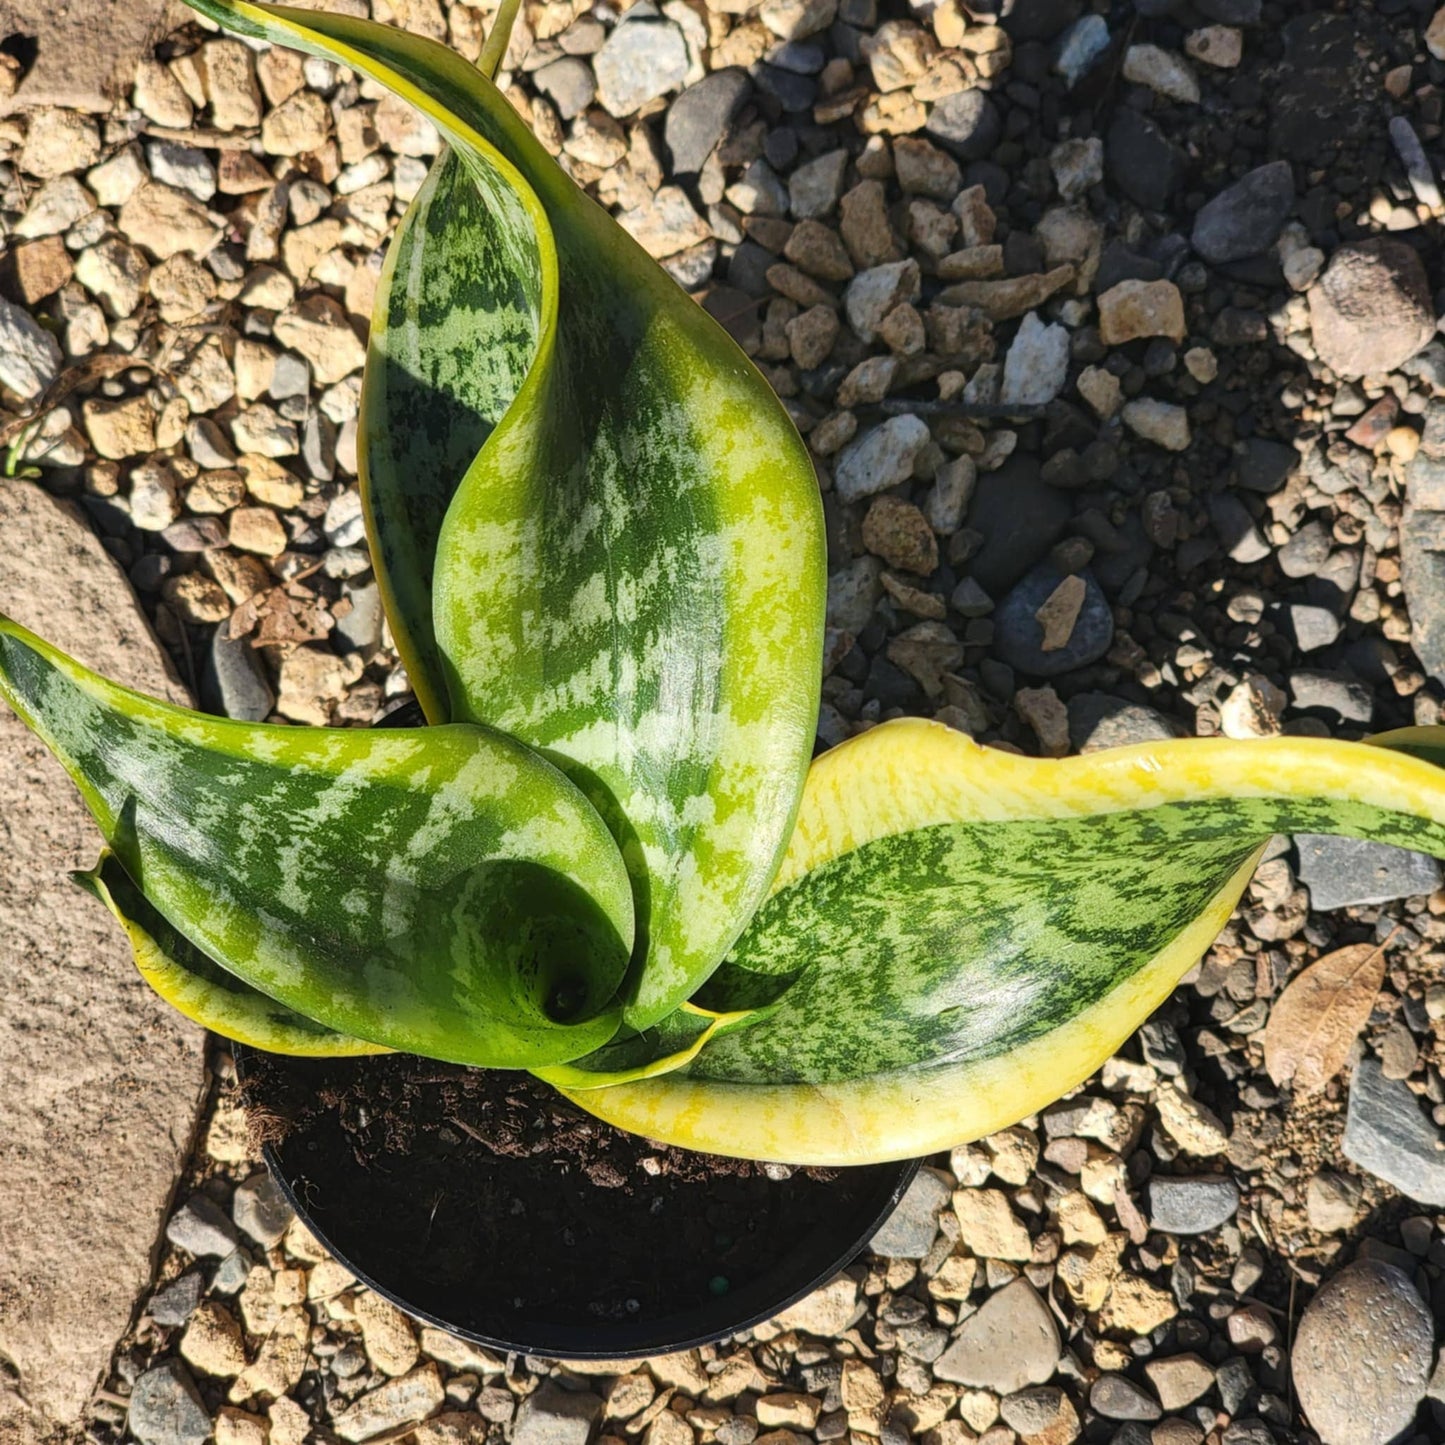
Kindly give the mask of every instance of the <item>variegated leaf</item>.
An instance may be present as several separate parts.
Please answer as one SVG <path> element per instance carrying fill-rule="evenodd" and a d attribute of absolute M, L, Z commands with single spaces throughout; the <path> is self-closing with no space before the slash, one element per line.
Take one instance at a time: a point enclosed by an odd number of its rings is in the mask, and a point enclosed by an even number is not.
<path fill-rule="evenodd" d="M 149 901 L 193 946 L 260 992 L 338 1033 L 455 1062 L 524 1068 L 581 1056 L 606 1042 L 617 1029 L 616 989 L 628 962 L 633 926 L 629 880 L 610 834 L 575 785 L 523 744 L 472 724 L 394 731 L 299 729 L 221 720 L 156 702 L 100 679 L 8 620 L 0 617 L 0 696 L 37 732 L 71 774 L 121 865 Z"/>
<path fill-rule="evenodd" d="M 368 75 L 429 114 L 488 201 L 463 229 L 412 225 L 377 310 L 388 355 L 398 288 L 407 274 L 454 273 L 461 306 L 447 323 L 404 342 L 413 360 L 394 458 L 411 456 L 406 430 L 466 406 L 485 442 L 448 507 L 435 552 L 433 621 L 453 717 L 488 722 L 547 752 L 580 784 L 614 829 L 633 877 L 641 942 L 627 991 L 627 1022 L 641 1029 L 672 1011 L 717 965 L 763 896 L 787 842 L 810 754 L 816 717 L 825 582 L 819 498 L 809 457 L 775 396 L 730 339 L 560 170 L 489 81 L 441 46 L 349 17 L 223 0 L 191 1 L 228 28 L 326 55 Z M 444 489 L 427 482 L 389 515 L 418 512 L 400 531 L 411 560 L 378 541 L 412 665 L 427 673 L 421 628 L 395 574 L 403 564 L 415 574 Z M 501 330 L 507 357 L 478 388 L 433 384 L 459 331 L 468 357 Z M 393 420 L 374 399 L 367 410 L 368 456 Z M 510 399 L 520 361 L 536 334 L 529 370 Z M 490 205 L 495 184 L 511 189 L 516 204 Z M 383 533 L 387 525 L 375 480 L 370 492 Z"/>
<path fill-rule="evenodd" d="M 1445 855 L 1444 730 L 1417 730 L 1376 740 L 1384 746 L 1290 738 L 1248 743 L 1197 740 L 1124 749 L 1052 763 L 985 749 L 938 725 L 907 721 L 884 725 L 822 757 L 813 767 L 794 840 L 771 897 L 696 1001 L 713 1009 L 755 1008 L 755 1017 L 712 1039 L 674 1072 L 646 1082 L 568 1093 L 605 1119 L 665 1141 L 726 1153 L 836 1164 L 930 1152 L 999 1129 L 1049 1102 L 1087 1076 L 1158 1006 L 1213 939 L 1246 886 L 1262 846 L 1275 831 L 1342 833 Z"/>
<path fill-rule="evenodd" d="M 231 1039 L 277 1053 L 321 1057 L 355 1056 L 387 1051 L 384 1046 L 337 1033 L 255 989 L 199 951 L 149 903 L 108 849 L 93 870 L 71 875 L 80 886 L 102 902 L 126 931 L 138 971 L 156 993 L 193 1022 Z"/>

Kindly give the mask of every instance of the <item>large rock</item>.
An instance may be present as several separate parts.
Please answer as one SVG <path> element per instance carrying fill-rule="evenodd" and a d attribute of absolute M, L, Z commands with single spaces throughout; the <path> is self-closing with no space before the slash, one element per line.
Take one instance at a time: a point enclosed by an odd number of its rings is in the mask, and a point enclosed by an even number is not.
<path fill-rule="evenodd" d="M 1340 247 L 1308 295 L 1313 342 L 1321 360 L 1342 378 L 1351 379 L 1393 371 L 1421 351 L 1435 335 L 1435 315 L 1428 279 L 1419 255 L 1404 242 L 1390 238 L 1378 238 Z"/>
<path fill-rule="evenodd" d="M 96 861 L 100 837 L 77 792 L 43 745 L 0 703 L 0 1025 L 0 1356 L 13 1361 L 19 1377 L 13 1390 L 0 1382 L 0 1438 L 76 1425 L 150 1276 L 150 1257 L 193 1130 L 203 1084 L 203 1034 L 150 992 L 133 966 L 123 935 L 106 911 L 69 882 L 67 871 Z M 172 702 L 187 701 L 119 568 L 76 513 L 27 481 L 10 480 L 0 490 L 0 610 L 111 679 Z"/>
<path fill-rule="evenodd" d="M 61 106 L 102 113 L 133 85 L 137 62 L 152 55 L 154 44 L 182 21 L 185 11 L 166 0 L 91 0 L 83 5 L 57 5 L 48 0 L 6 0 L 0 11 L 0 36 L 23 36 L 35 46 L 34 61 L 26 70 L 13 97 L 0 98 L 0 112 L 41 106 Z"/>
<path fill-rule="evenodd" d="M 1405 1272 L 1380 1260 L 1360 1259 L 1348 1266 L 1320 1290 L 1302 1314 L 1291 1359 L 1294 1384 L 1306 1417 L 1325 1445 L 1374 1445 L 1395 1439 L 1412 1424 L 1429 1379 L 1433 1355 L 1433 1318 Z"/>

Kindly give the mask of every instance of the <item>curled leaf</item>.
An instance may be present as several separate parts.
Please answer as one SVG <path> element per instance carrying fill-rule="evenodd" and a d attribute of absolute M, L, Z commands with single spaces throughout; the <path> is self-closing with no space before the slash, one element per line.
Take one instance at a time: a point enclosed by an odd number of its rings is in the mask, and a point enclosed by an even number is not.
<path fill-rule="evenodd" d="M 627 965 L 632 932 L 631 889 L 617 847 L 593 808 L 561 773 L 520 743 L 473 725 L 394 731 L 289 728 L 217 719 L 160 703 L 105 681 L 0 616 L 0 695 L 49 746 L 76 782 L 124 872 L 163 917 L 199 951 L 262 993 L 334 1032 L 451 1061 L 501 1067 L 544 1065 L 587 1054 L 617 1030 L 616 991 Z"/>

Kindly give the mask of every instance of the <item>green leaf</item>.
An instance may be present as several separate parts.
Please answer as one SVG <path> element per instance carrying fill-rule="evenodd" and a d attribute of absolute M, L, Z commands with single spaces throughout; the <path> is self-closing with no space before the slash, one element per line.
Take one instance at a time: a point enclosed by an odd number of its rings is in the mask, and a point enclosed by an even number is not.
<path fill-rule="evenodd" d="M 712 1011 L 686 1002 L 680 1008 L 643 1031 L 624 1031 L 607 1044 L 582 1059 L 531 1071 L 538 1077 L 560 1088 L 594 1089 L 656 1077 L 675 1070 L 692 1061 L 709 1041 L 753 1018 L 753 1010 L 744 1009 L 727 1012 Z"/>
<path fill-rule="evenodd" d="M 356 1056 L 384 1052 L 386 1047 L 335 1032 L 253 988 L 200 952 L 148 902 L 112 853 L 106 850 L 93 870 L 71 874 L 76 883 L 106 906 L 127 933 L 138 971 L 155 992 L 187 1018 L 230 1039 L 278 1053 L 322 1057 Z"/>
<path fill-rule="evenodd" d="M 1244 744 L 1196 739 L 1048 763 L 984 749 L 936 725 L 907 720 L 878 728 L 815 763 L 792 848 L 772 895 L 697 1000 L 711 1009 L 757 1008 L 739 1027 L 716 1035 L 674 1072 L 649 1082 L 572 1096 L 611 1122 L 688 1147 L 832 1164 L 926 1152 L 1005 1126 L 1045 1104 L 1092 1072 L 1157 1006 L 1210 942 L 1241 894 L 1264 843 L 1277 831 L 1339 833 L 1445 855 L 1445 748 L 1445 730 L 1414 730 L 1367 745 L 1292 738 Z"/>
<path fill-rule="evenodd" d="M 537 340 L 524 381 L 508 399 L 517 368 L 499 364 L 481 391 L 457 385 L 401 415 L 368 408 L 368 436 L 393 423 L 406 432 L 394 455 L 408 457 L 413 425 L 439 426 L 454 406 L 470 406 L 485 442 L 447 508 L 436 549 L 432 618 L 453 717 L 489 723 L 548 753 L 578 782 L 613 827 L 633 877 L 640 943 L 628 990 L 627 1022 L 641 1029 L 670 1013 L 716 967 L 765 893 L 791 831 L 816 725 L 825 587 L 821 509 L 811 462 L 780 403 L 734 343 L 551 160 L 491 82 L 439 45 L 349 17 L 221 0 L 191 0 L 196 8 L 232 29 L 329 56 L 369 76 L 427 112 L 487 199 L 509 185 L 517 204 L 480 207 L 463 227 L 411 226 L 407 269 L 462 272 L 463 306 L 445 329 L 420 328 L 409 363 L 413 397 L 445 369 L 443 351 L 475 353 L 493 334 L 485 296 L 510 296 L 501 311 L 519 362 L 532 317 Z M 410 664 L 428 673 L 414 599 L 404 601 L 400 572 L 424 579 L 421 561 L 446 485 L 420 480 L 412 543 L 382 544 Z M 478 276 L 474 256 L 508 257 L 512 270 Z M 371 482 L 378 530 L 409 507 L 385 505 Z M 377 315 L 388 315 L 404 269 L 399 255 Z"/>
<path fill-rule="evenodd" d="M 432 723 L 449 717 L 445 675 L 432 621 L 433 587 L 437 541 L 448 506 L 475 456 L 508 409 L 535 357 L 540 325 L 541 266 L 535 229 L 525 207 L 494 168 L 477 162 L 470 169 L 449 149 L 433 167 L 393 238 L 379 284 L 363 386 L 359 440 L 362 487 L 373 559 L 389 622 L 415 692 Z"/>
<path fill-rule="evenodd" d="M 153 701 L 100 679 L 7 619 L 0 618 L 0 694 L 52 749 L 78 785 L 116 858 L 147 899 L 192 945 L 246 983 L 337 1033 L 455 1062 L 502 1067 L 540 1066 L 580 1056 L 608 1041 L 619 1024 L 615 992 L 627 965 L 633 930 L 629 883 L 617 849 L 597 814 L 567 778 L 525 746 L 474 724 L 392 731 L 297 729 L 216 719 Z"/>

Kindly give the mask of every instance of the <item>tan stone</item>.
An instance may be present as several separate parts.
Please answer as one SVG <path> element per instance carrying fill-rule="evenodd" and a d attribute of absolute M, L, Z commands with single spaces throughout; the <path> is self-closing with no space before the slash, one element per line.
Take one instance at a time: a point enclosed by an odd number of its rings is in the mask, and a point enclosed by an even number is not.
<path fill-rule="evenodd" d="M 66 109 L 46 107 L 33 111 L 19 157 L 20 169 L 35 177 L 49 179 L 87 168 L 99 159 L 100 151 L 99 131 L 93 119 Z"/>
<path fill-rule="evenodd" d="M 213 125 L 222 130 L 246 129 L 260 125 L 262 117 L 261 97 L 255 74 L 253 52 L 238 39 L 223 38 L 206 42 L 201 52 L 207 94 L 211 105 Z"/>
<path fill-rule="evenodd" d="M 154 413 L 144 395 L 114 401 L 93 398 L 86 401 L 82 409 L 85 429 L 98 454 L 103 458 L 119 460 L 149 452 L 154 448 Z"/>
<path fill-rule="evenodd" d="M 358 339 L 343 308 L 329 296 L 318 293 L 304 297 L 290 305 L 275 320 L 274 333 L 277 340 L 303 357 L 310 363 L 316 381 L 324 385 L 330 385 L 361 369 L 365 361 L 365 348 Z"/>
<path fill-rule="evenodd" d="M 163 260 L 183 251 L 189 251 L 198 256 L 205 256 L 220 238 L 221 230 L 210 218 L 206 211 L 193 197 L 159 182 L 149 181 L 140 186 L 120 209 L 119 228 L 131 241 Z"/>
<path fill-rule="evenodd" d="M 1148 281 L 1127 278 L 1101 294 L 1098 299 L 1100 337 L 1106 345 L 1117 345 L 1148 337 L 1166 337 L 1178 343 L 1185 339 L 1186 327 L 1182 294 L 1174 283 L 1166 280 Z"/>
<path fill-rule="evenodd" d="M 307 646 L 294 649 L 283 661 L 280 670 L 280 688 L 276 708 L 281 715 L 301 722 L 323 727 L 329 723 L 331 706 L 345 697 L 348 687 L 359 679 L 364 666 L 354 653 L 344 658 Z"/>
<path fill-rule="evenodd" d="M 263 506 L 237 508 L 230 516 L 229 543 L 243 551 L 252 552 L 264 557 L 275 557 L 284 550 L 287 542 L 286 530 L 273 510 Z"/>
<path fill-rule="evenodd" d="M 83 1428 L 83 1412 L 150 1277 L 149 1255 L 192 1132 L 203 1087 L 203 1034 L 150 992 L 135 969 L 123 936 L 103 907 L 73 888 L 67 873 L 94 863 L 101 841 L 88 812 L 63 771 L 40 742 L 0 704 L 0 799 L 5 867 L 0 868 L 0 1085 L 6 1127 L 0 1131 L 0 1213 L 6 1240 L 0 1258 L 0 1353 L 17 1371 L 16 1391 L 0 1386 L 0 1437 L 20 1418 L 35 1435 Z M 0 486 L 0 609 L 105 676 L 170 702 L 188 702 L 122 573 L 75 510 L 20 478 Z"/>
<path fill-rule="evenodd" d="M 1183 1149 L 1194 1155 L 1209 1156 L 1223 1153 L 1228 1146 L 1228 1136 L 1218 1116 L 1190 1096 L 1171 1086 L 1159 1089 L 1156 1102 L 1163 1128 Z"/>
<path fill-rule="evenodd" d="M 415 1366 L 419 1353 L 416 1337 L 410 1322 L 403 1313 L 388 1301 L 368 1290 L 358 1294 L 354 1306 L 355 1316 L 362 1330 L 363 1344 L 370 1359 L 377 1369 L 390 1376 L 403 1375 Z"/>
<path fill-rule="evenodd" d="M 226 1307 L 212 1300 L 200 1303 L 188 1322 L 180 1343 L 180 1354 L 198 1370 L 205 1374 L 225 1378 L 234 1377 L 246 1367 L 246 1356 L 240 1326 Z"/>
<path fill-rule="evenodd" d="M 1032 1256 L 1032 1243 L 1025 1227 L 1012 1212 L 1007 1195 L 996 1189 L 962 1189 L 953 1194 L 953 1210 L 959 1221 L 962 1243 L 974 1254 L 986 1258 L 1025 1261 Z"/>
<path fill-rule="evenodd" d="M 268 114 L 261 126 L 262 145 L 268 155 L 295 156 L 317 149 L 324 143 L 330 132 L 330 113 L 322 97 L 310 91 L 299 91 Z"/>
<path fill-rule="evenodd" d="M 1098 1315 L 1099 1327 L 1104 1330 L 1121 1330 L 1144 1336 L 1175 1317 L 1179 1310 L 1172 1295 L 1142 1278 L 1125 1272 L 1116 1277 L 1107 1300 Z"/>

